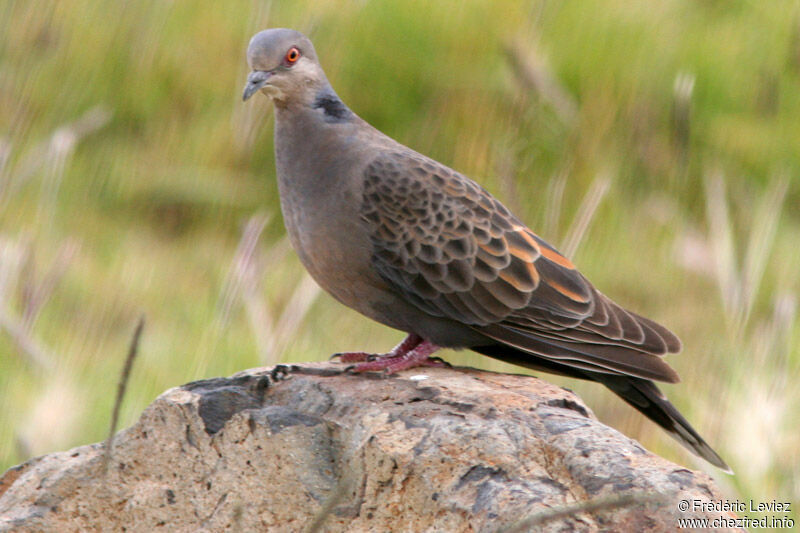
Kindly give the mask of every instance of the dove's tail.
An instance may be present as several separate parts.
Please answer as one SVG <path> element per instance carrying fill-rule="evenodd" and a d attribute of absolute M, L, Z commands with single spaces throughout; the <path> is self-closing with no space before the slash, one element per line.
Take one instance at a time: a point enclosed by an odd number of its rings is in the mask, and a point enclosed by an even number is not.
<path fill-rule="evenodd" d="M 645 379 L 623 376 L 597 374 L 591 377 L 606 386 L 628 403 L 664 429 L 674 438 L 690 451 L 729 474 L 733 474 L 732 470 L 725 462 L 698 433 L 685 418 L 666 397 L 653 382 Z"/>
<path fill-rule="evenodd" d="M 732 470 L 725 462 L 706 442 L 652 381 L 636 377 L 595 372 L 577 368 L 545 358 L 533 358 L 530 354 L 509 346 L 496 344 L 487 346 L 473 347 L 471 349 L 488 356 L 514 364 L 565 376 L 598 382 L 604 385 L 651 420 L 660 426 L 691 452 L 724 471 L 733 474 Z"/>

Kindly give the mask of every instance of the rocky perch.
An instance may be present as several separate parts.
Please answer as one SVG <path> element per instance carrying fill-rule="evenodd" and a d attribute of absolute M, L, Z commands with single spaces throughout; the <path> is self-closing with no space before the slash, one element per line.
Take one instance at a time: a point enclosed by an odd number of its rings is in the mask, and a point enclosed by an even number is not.
<path fill-rule="evenodd" d="M 137 423 L 118 434 L 106 469 L 104 444 L 95 444 L 36 458 L 7 471 L 0 480 L 0 531 L 446 531 L 674 531 L 680 518 L 711 518 L 716 514 L 678 510 L 680 500 L 709 502 L 723 499 L 707 475 L 678 466 L 652 454 L 617 431 L 601 424 L 575 394 L 532 377 L 485 372 L 464 368 L 415 369 L 390 377 L 342 374 L 340 364 L 314 363 L 245 371 L 231 377 L 194 382 L 165 392 L 147 408 Z"/>

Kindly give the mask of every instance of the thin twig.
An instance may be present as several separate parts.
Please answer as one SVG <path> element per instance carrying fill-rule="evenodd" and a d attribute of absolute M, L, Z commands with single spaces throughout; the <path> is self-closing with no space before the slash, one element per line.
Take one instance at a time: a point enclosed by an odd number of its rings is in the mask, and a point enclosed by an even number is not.
<path fill-rule="evenodd" d="M 364 457 L 364 449 L 370 438 L 365 438 L 346 460 L 340 468 L 340 476 L 337 483 L 331 491 L 331 495 L 322 505 L 320 509 L 304 529 L 304 533 L 316 533 L 320 531 L 326 520 L 334 511 L 334 510 L 349 494 L 356 482 L 355 476 L 358 471 L 354 463 L 359 456 L 363 463 Z"/>
<path fill-rule="evenodd" d="M 311 522 L 304 528 L 304 533 L 316 533 L 320 530 L 327 518 L 333 511 L 336 506 L 341 502 L 348 493 L 348 489 L 351 483 L 350 476 L 346 474 L 339 479 L 337 484 L 331 492 L 331 496 L 325 501 L 317 514 L 313 518 Z"/>
<path fill-rule="evenodd" d="M 640 504 L 666 500 L 666 495 L 642 493 L 630 493 L 612 497 L 597 498 L 535 513 L 504 528 L 500 528 L 496 533 L 512 533 L 524 531 L 531 531 L 536 526 L 558 519 L 573 516 L 580 513 L 590 513 L 602 510 L 608 510 Z"/>
<path fill-rule="evenodd" d="M 137 355 L 140 338 L 143 330 L 145 319 L 143 314 L 139 320 L 133 335 L 123 369 L 119 380 L 115 402 L 113 409 L 109 433 L 105 442 L 105 453 L 103 463 L 103 474 L 107 473 L 111 458 L 112 448 L 115 434 L 117 427 L 120 409 L 125 394 L 133 363 Z"/>

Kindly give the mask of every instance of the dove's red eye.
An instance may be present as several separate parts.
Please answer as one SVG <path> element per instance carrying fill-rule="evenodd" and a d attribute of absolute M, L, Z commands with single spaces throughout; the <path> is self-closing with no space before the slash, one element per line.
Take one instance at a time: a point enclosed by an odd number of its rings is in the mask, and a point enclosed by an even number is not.
<path fill-rule="evenodd" d="M 295 47 L 291 47 L 287 52 L 284 60 L 285 64 L 290 66 L 297 62 L 301 55 L 299 49 Z"/>

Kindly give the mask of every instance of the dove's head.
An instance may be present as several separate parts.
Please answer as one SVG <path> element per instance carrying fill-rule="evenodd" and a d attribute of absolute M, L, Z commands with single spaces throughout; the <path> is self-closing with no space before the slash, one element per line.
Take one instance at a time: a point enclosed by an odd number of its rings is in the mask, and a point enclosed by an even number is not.
<path fill-rule="evenodd" d="M 252 70 L 248 77 L 242 100 L 246 100 L 260 89 L 277 103 L 286 103 L 292 100 L 302 100 L 313 97 L 320 87 L 327 84 L 327 80 L 320 66 L 311 41 L 301 33 L 290 29 L 277 28 L 261 31 L 252 37 L 247 52 L 247 61 Z"/>

